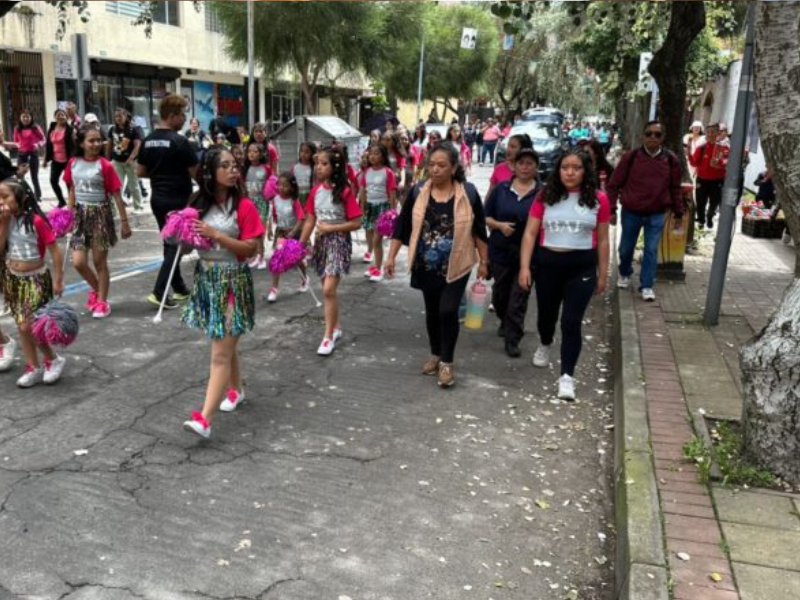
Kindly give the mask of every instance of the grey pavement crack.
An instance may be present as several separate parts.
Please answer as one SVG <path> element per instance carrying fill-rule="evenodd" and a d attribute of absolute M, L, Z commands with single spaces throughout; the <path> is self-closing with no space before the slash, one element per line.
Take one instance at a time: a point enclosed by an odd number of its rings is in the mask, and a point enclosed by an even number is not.
<path fill-rule="evenodd" d="M 98 588 L 102 590 L 110 590 L 123 591 L 128 593 L 135 598 L 139 598 L 146 600 L 146 596 L 138 594 L 128 587 L 108 586 L 102 584 L 86 583 L 72 583 L 64 580 L 64 584 L 71 588 L 68 592 L 60 596 L 58 600 L 64 600 L 77 591 L 86 588 Z"/>

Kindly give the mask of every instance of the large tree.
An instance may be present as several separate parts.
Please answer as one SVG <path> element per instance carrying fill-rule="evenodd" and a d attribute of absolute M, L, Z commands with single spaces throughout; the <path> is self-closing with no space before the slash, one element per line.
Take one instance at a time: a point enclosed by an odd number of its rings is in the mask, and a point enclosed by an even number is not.
<path fill-rule="evenodd" d="M 255 58 L 267 73 L 278 75 L 284 68 L 294 70 L 299 76 L 306 112 L 312 114 L 316 112 L 315 92 L 326 67 L 356 71 L 362 69 L 373 70 L 379 55 L 379 47 L 374 46 L 374 31 L 380 24 L 376 17 L 377 3 L 342 1 L 311 2 L 291 1 L 287 2 L 256 2 L 254 9 L 254 27 L 256 34 L 254 44 Z M 232 58 L 243 61 L 247 60 L 247 7 L 245 2 L 218 1 L 211 3 L 219 16 L 226 39 L 226 47 Z"/>
<path fill-rule="evenodd" d="M 463 102 L 456 108 L 451 99 L 469 99 L 486 92 L 486 81 L 497 55 L 499 45 L 497 23 L 490 13 L 477 6 L 448 4 L 444 5 L 430 5 L 424 14 L 424 28 L 425 50 L 423 85 L 423 98 L 443 102 L 448 109 L 460 114 L 463 110 Z M 400 36 L 410 44 L 407 51 L 391 56 L 382 65 L 382 76 L 387 88 L 387 93 L 402 100 L 414 100 L 417 96 L 420 39 L 405 35 L 401 29 L 394 34 Z M 475 49 L 461 48 L 462 27 L 477 29 L 477 40 Z"/>
<path fill-rule="evenodd" d="M 773 169 L 779 198 L 794 241 L 796 257 L 795 279 L 786 292 L 778 309 L 765 329 L 742 349 L 740 362 L 744 386 L 744 414 L 745 452 L 757 463 L 766 467 L 796 485 L 800 483 L 800 118 L 800 2 L 757 2 L 755 69 L 756 102 L 761 141 L 767 162 Z"/>

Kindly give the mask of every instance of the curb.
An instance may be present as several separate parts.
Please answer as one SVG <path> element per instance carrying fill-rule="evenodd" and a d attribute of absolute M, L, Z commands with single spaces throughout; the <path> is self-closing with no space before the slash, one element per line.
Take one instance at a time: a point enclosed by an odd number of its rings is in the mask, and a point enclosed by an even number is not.
<path fill-rule="evenodd" d="M 614 476 L 617 542 L 615 599 L 620 600 L 669 600 L 669 577 L 664 546 L 664 535 L 648 418 L 644 379 L 636 318 L 632 294 L 625 290 L 616 290 L 613 303 L 614 320 L 615 428 Z"/>

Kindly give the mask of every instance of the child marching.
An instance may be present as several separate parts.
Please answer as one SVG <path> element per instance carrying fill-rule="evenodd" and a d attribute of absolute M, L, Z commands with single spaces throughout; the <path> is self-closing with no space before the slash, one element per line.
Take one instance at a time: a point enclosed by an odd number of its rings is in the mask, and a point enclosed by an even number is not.
<path fill-rule="evenodd" d="M 346 156 L 341 147 L 335 146 L 323 150 L 317 154 L 315 174 L 318 183 L 310 193 L 307 204 L 307 216 L 301 239 L 306 244 L 316 229 L 313 257 L 318 275 L 322 280 L 325 317 L 325 334 L 317 352 L 320 356 L 327 356 L 333 353 L 335 345 L 342 337 L 337 290 L 342 276 L 349 273 L 351 263 L 352 247 L 351 233 L 360 228 L 362 215 L 356 198 L 349 186 L 346 167 Z"/>
<path fill-rule="evenodd" d="M 304 208 L 313 183 L 314 167 L 314 156 L 316 152 L 316 147 L 311 142 L 302 142 L 299 149 L 298 161 L 292 168 L 292 173 L 297 182 L 299 193 L 299 200 Z"/>
<path fill-rule="evenodd" d="M 68 207 L 75 212 L 75 230 L 71 238 L 70 247 L 73 252 L 73 265 L 90 287 L 86 307 L 92 312 L 92 316 L 99 319 L 107 317 L 111 311 L 108 301 L 110 282 L 108 263 L 108 252 L 117 242 L 114 218 L 109 196 L 113 196 L 121 222 L 121 235 L 124 240 L 131 236 L 125 205 L 120 194 L 121 182 L 112 164 L 100 155 L 103 144 L 100 132 L 95 129 L 82 128 L 77 134 L 78 156 L 70 161 L 64 173 L 64 180 L 69 190 Z M 94 271 L 88 264 L 88 253 L 91 252 Z"/>
<path fill-rule="evenodd" d="M 211 433 L 211 421 L 219 409 L 228 412 L 235 410 L 244 400 L 239 358 L 237 346 L 242 335 L 252 330 L 255 316 L 254 286 L 251 271 L 246 261 L 258 253 L 259 240 L 266 232 L 255 205 L 240 193 L 238 167 L 232 154 L 225 149 L 212 149 L 206 153 L 198 177 L 201 187 L 190 204 L 200 212 L 200 219 L 194 222 L 195 231 L 216 242 L 211 250 L 197 250 L 200 256 L 195 271 L 193 288 L 182 318 L 183 322 L 190 327 L 201 330 L 211 341 L 211 366 L 203 410 L 192 413 L 192 418 L 184 423 L 184 429 L 208 439 Z"/>
<path fill-rule="evenodd" d="M 272 215 L 276 228 L 274 234 L 274 247 L 278 247 L 285 240 L 299 240 L 302 233 L 305 217 L 299 198 L 299 188 L 295 176 L 289 172 L 285 172 L 278 178 L 278 195 L 273 199 L 272 208 Z M 268 302 L 276 302 L 279 293 L 280 273 L 273 273 L 272 280 L 272 285 L 267 298 Z M 298 267 L 301 272 L 302 280 L 299 292 L 304 293 L 308 291 L 309 282 L 305 264 L 301 263 Z"/>
<path fill-rule="evenodd" d="M 12 177 L 0 183 L 0 253 L 5 252 L 5 266 L 2 285 L 5 300 L 17 325 L 21 347 L 26 360 L 25 372 L 17 381 L 19 388 L 30 388 L 40 383 L 53 384 L 59 380 L 65 365 L 65 359 L 57 355 L 50 346 L 37 343 L 32 333 L 34 313 L 63 291 L 63 266 L 62 255 L 53 231 L 39 206 L 33 191 L 24 182 Z M 44 259 L 46 249 L 50 251 L 55 275 L 53 279 Z M 45 359 L 40 362 L 39 351 Z M 10 345 L 6 341 L 4 349 Z"/>
<path fill-rule="evenodd" d="M 361 175 L 359 198 L 361 207 L 364 217 L 363 222 L 367 240 L 367 245 L 374 254 L 375 264 L 367 269 L 366 275 L 373 282 L 380 282 L 384 280 L 383 267 L 383 238 L 376 229 L 376 223 L 380 215 L 387 210 L 396 208 L 397 199 L 396 194 L 397 186 L 396 179 L 389 165 L 389 157 L 387 149 L 383 146 L 372 146 L 369 150 L 369 159 L 370 167 Z"/>
<path fill-rule="evenodd" d="M 266 148 L 261 144 L 253 142 L 248 145 L 247 149 L 244 182 L 248 197 L 253 202 L 257 209 L 262 222 L 269 232 L 269 204 L 264 195 L 264 189 L 268 180 L 272 173 Z M 250 263 L 250 268 L 266 269 L 265 248 L 264 240 L 262 239 L 258 254 Z"/>

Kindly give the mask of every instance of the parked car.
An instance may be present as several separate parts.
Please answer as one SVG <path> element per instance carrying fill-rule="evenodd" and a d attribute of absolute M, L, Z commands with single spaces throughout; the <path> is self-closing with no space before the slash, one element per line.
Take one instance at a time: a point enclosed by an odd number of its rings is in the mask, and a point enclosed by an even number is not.
<path fill-rule="evenodd" d="M 501 141 L 497 148 L 494 161 L 498 164 L 505 160 L 508 140 L 516 134 L 526 134 L 530 136 L 536 151 L 540 158 L 539 167 L 539 173 L 542 180 L 546 179 L 552 171 L 555 163 L 564 151 L 565 141 L 560 125 L 554 122 L 523 121 L 512 128 L 508 136 Z"/>
<path fill-rule="evenodd" d="M 522 118 L 523 122 L 533 122 L 556 123 L 560 126 L 564 124 L 565 117 L 564 113 L 559 110 L 554 108 L 539 107 L 524 111 Z"/>

